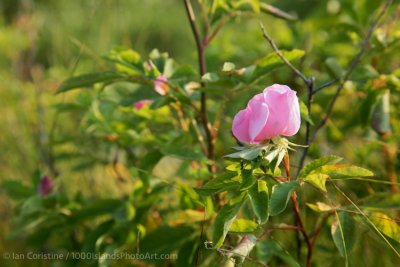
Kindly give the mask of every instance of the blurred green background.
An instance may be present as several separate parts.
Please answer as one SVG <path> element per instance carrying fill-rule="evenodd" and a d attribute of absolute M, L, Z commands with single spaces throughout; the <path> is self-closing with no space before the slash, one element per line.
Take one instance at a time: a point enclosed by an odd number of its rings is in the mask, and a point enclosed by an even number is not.
<path fill-rule="evenodd" d="M 133 183 L 121 183 L 110 164 L 96 164 L 90 168 L 79 167 L 80 160 L 62 156 L 72 152 L 83 153 L 79 144 L 89 140 L 78 140 L 82 137 L 79 127 L 83 118 L 74 113 L 57 113 L 54 107 L 77 97 L 77 93 L 66 95 L 55 95 L 56 90 L 62 81 L 74 75 L 110 68 L 101 57 L 116 47 L 131 47 L 144 56 L 155 48 L 165 52 L 181 64 L 187 64 L 197 68 L 195 45 L 187 20 L 182 0 L 87 0 L 83 1 L 61 0 L 0 0 L 0 182 L 7 180 L 22 181 L 27 187 L 31 185 L 32 177 L 43 175 L 58 175 L 67 192 L 72 195 L 79 191 L 87 197 L 120 196 L 133 189 Z M 319 0 L 277 0 L 268 2 L 297 17 L 297 21 L 286 21 L 266 14 L 254 15 L 244 14 L 229 21 L 207 50 L 207 67 L 210 72 L 220 70 L 224 61 L 232 61 L 238 66 L 247 66 L 271 51 L 261 34 L 258 21 L 262 20 L 276 43 L 283 49 L 304 49 L 308 55 L 297 64 L 305 73 L 317 77 L 317 84 L 322 84 L 332 77 L 327 59 L 335 58 L 335 63 L 345 68 L 358 49 L 357 45 L 366 31 L 371 16 L 383 1 Z M 385 179 L 386 171 L 381 145 L 376 134 L 364 123 L 360 123 L 360 100 L 365 100 L 366 96 L 359 88 L 373 88 L 364 81 L 375 79 L 379 82 L 380 75 L 392 75 L 400 66 L 399 40 L 400 36 L 399 9 L 394 5 L 386 23 L 373 38 L 374 48 L 367 55 L 368 60 L 357 73 L 358 81 L 348 85 L 345 95 L 339 102 L 334 114 L 335 120 L 328 123 L 327 129 L 318 141 L 319 148 L 311 147 L 312 156 L 334 153 L 343 156 L 350 161 L 372 169 L 380 178 Z M 0 252 L 23 251 L 27 249 L 21 239 L 10 239 L 6 237 L 14 227 L 13 217 L 15 202 L 11 201 L 4 191 L 0 191 Z M 304 99 L 305 90 L 298 79 L 286 69 L 283 71 L 276 71 L 265 77 L 265 84 L 286 83 L 299 90 L 299 95 Z M 398 94 L 392 101 L 393 127 L 389 152 L 393 154 L 395 170 L 399 170 L 399 157 L 397 151 L 397 141 L 399 137 L 398 108 Z M 230 118 L 256 92 L 262 90 L 260 85 L 236 96 L 224 115 Z M 50 263 L 17 261 L 13 262 L 0 259 L 0 266 L 45 266 Z M 227 144 L 233 145 L 234 139 L 220 144 L 217 149 L 217 158 L 229 152 Z M 327 87 L 326 92 L 315 98 L 324 104 L 335 92 Z M 366 187 L 359 190 L 365 193 L 381 189 L 388 190 L 386 185 L 376 188 Z M 314 107 L 317 120 L 322 116 L 322 107 L 318 105 Z M 392 44 L 386 49 L 378 47 L 386 42 Z M 224 125 L 228 128 L 231 120 L 227 119 Z M 299 136 L 296 143 L 302 143 L 303 137 Z M 357 184 L 349 184 L 350 188 L 357 188 Z M 349 110 L 352 105 L 358 109 Z"/>

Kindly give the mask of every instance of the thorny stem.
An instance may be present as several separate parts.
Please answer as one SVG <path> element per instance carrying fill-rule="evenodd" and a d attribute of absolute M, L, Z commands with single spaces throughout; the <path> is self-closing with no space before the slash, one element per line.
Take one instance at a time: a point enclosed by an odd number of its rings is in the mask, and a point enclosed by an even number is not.
<path fill-rule="evenodd" d="M 197 49 L 199 68 L 200 76 L 203 76 L 206 72 L 205 49 L 208 43 L 207 40 L 207 36 L 203 39 L 201 38 L 196 25 L 196 20 L 194 12 L 190 0 L 183 0 L 184 2 L 185 8 L 190 24 L 191 29 L 194 37 Z M 215 140 L 211 125 L 209 122 L 207 111 L 207 96 L 205 92 L 201 92 L 201 106 L 199 115 L 200 115 L 203 126 L 207 139 L 207 157 L 212 161 L 214 157 L 214 146 Z M 212 173 L 215 172 L 215 167 L 216 166 L 212 165 L 208 167 Z M 200 84 L 204 87 L 204 82 Z"/>

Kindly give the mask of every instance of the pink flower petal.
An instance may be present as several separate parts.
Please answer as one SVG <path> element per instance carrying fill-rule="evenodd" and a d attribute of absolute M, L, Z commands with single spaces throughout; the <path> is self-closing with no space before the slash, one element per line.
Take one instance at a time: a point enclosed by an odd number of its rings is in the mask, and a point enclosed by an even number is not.
<path fill-rule="evenodd" d="M 246 109 L 239 111 L 236 115 L 233 120 L 232 132 L 235 137 L 241 142 L 250 143 L 251 141 L 249 134 L 248 127 L 249 129 L 249 113 L 247 109 Z"/>

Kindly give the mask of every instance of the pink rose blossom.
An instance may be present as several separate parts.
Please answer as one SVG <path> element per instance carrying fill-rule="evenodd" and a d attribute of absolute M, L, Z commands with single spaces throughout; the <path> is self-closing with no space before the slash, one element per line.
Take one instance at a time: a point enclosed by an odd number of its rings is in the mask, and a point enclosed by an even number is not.
<path fill-rule="evenodd" d="M 150 104 L 152 101 L 153 100 L 145 99 L 134 103 L 133 105 L 135 109 L 139 110 L 144 106 Z"/>
<path fill-rule="evenodd" d="M 162 75 L 159 75 L 154 82 L 154 88 L 157 93 L 163 96 L 164 95 L 167 93 L 169 88 L 168 87 L 167 81 L 168 81 L 166 76 Z"/>
<path fill-rule="evenodd" d="M 40 181 L 38 188 L 38 193 L 43 196 L 50 194 L 53 188 L 53 181 L 47 176 L 43 176 L 41 180 Z"/>
<path fill-rule="evenodd" d="M 268 87 L 261 93 L 254 96 L 248 103 L 247 107 L 236 114 L 233 121 L 232 131 L 234 135 L 240 142 L 252 144 L 256 144 L 279 135 L 291 136 L 297 133 L 300 127 L 300 115 L 299 102 L 295 92 L 285 85 L 274 84 L 274 85 Z"/>

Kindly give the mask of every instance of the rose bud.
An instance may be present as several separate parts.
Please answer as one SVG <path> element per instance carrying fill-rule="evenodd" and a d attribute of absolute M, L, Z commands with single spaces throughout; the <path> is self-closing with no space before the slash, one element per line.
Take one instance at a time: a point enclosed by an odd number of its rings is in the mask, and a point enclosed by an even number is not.
<path fill-rule="evenodd" d="M 43 196 L 46 196 L 51 193 L 51 192 L 53 188 L 53 181 L 47 176 L 43 176 L 41 180 L 40 181 L 38 188 L 38 193 Z"/>
<path fill-rule="evenodd" d="M 137 102 L 133 103 L 134 108 L 138 110 L 139 110 L 145 106 L 150 104 L 151 102 L 152 104 L 152 100 L 146 99 L 142 100 L 141 100 Z"/>
<path fill-rule="evenodd" d="M 163 96 L 164 95 L 167 93 L 169 88 L 167 82 L 168 81 L 166 76 L 162 75 L 159 75 L 154 82 L 154 88 L 157 93 Z"/>
<path fill-rule="evenodd" d="M 235 137 L 241 142 L 251 144 L 256 144 L 280 135 L 287 136 L 291 136 L 295 134 L 299 131 L 301 121 L 300 116 L 299 102 L 295 92 L 285 85 L 274 84 L 274 85 L 268 87 L 261 93 L 254 96 L 248 103 L 247 107 L 236 114 L 233 121 L 232 131 Z"/>

